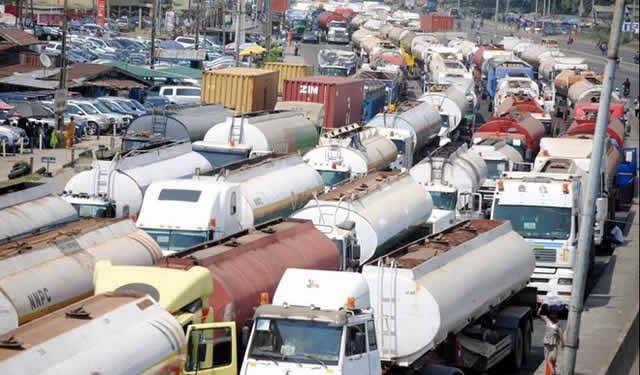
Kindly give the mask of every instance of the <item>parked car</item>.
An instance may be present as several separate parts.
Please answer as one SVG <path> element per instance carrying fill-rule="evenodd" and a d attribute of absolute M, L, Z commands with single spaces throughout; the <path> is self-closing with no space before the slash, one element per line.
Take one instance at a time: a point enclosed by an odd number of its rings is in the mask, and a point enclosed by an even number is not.
<path fill-rule="evenodd" d="M 320 37 L 318 33 L 314 31 L 308 30 L 303 33 L 302 40 L 303 43 L 316 43 L 316 44 L 320 42 Z"/>
<path fill-rule="evenodd" d="M 106 116 L 101 113 L 91 105 L 81 102 L 70 101 L 67 105 L 65 112 L 71 115 L 79 117 L 86 120 L 89 128 L 87 132 L 91 135 L 96 134 L 97 129 L 101 132 L 106 132 L 110 130 L 115 122 L 115 118 Z"/>
<path fill-rule="evenodd" d="M 158 95 L 167 98 L 171 104 L 182 104 L 201 103 L 201 88 L 194 86 L 161 86 L 158 91 Z"/>
<path fill-rule="evenodd" d="M 62 36 L 62 33 L 60 29 L 55 27 L 35 25 L 34 30 L 34 34 L 38 40 L 48 40 L 46 41 L 55 40 L 60 40 Z"/>
<path fill-rule="evenodd" d="M 165 97 L 159 96 L 149 96 L 145 98 L 144 103 L 145 109 L 146 107 L 149 111 L 155 108 L 159 108 L 164 107 L 170 104 L 169 100 Z"/>

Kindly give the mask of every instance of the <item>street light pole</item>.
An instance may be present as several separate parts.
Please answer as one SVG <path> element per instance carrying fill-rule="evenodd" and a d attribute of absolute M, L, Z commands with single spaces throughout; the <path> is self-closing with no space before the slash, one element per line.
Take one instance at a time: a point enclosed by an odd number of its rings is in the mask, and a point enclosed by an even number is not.
<path fill-rule="evenodd" d="M 272 25 L 273 21 L 272 16 L 272 12 L 271 1 L 265 1 L 266 9 L 266 32 L 265 37 L 266 57 L 265 61 L 271 61 L 271 47 Z"/>
<path fill-rule="evenodd" d="M 501 0 L 496 0 L 495 11 L 494 20 L 497 24 L 498 20 L 499 5 L 499 1 Z"/>
<path fill-rule="evenodd" d="M 241 45 L 240 36 L 242 28 L 241 24 L 242 22 L 243 14 L 244 0 L 237 0 L 237 5 L 235 21 L 235 46 L 236 62 L 236 66 L 239 66 L 240 60 L 240 43 Z"/>
<path fill-rule="evenodd" d="M 155 60 L 155 47 L 156 25 L 156 15 L 158 3 L 158 0 L 153 0 L 152 5 L 152 18 L 151 22 L 152 24 L 151 37 L 150 60 L 150 68 L 154 70 Z"/>
<path fill-rule="evenodd" d="M 67 0 L 64 0 L 63 7 L 62 40 L 60 58 L 59 86 L 58 95 L 66 94 L 67 72 L 67 60 L 66 45 L 68 29 L 68 22 L 67 18 L 68 4 Z M 59 131 L 64 128 L 64 108 L 56 108 L 56 127 Z M 65 98 L 64 97 L 66 103 L 66 96 Z"/>
<path fill-rule="evenodd" d="M 596 200 L 600 185 L 602 160 L 604 155 L 607 129 L 612 90 L 614 85 L 624 9 L 624 0 L 616 0 L 611 28 L 604 79 L 594 135 L 587 186 L 581 209 L 582 219 L 580 223 L 575 273 L 567 322 L 566 339 L 564 354 L 564 375 L 574 375 L 577 352 L 579 345 L 579 336 L 581 317 L 590 261 L 590 254 L 593 238 L 593 220 L 596 208 Z"/>

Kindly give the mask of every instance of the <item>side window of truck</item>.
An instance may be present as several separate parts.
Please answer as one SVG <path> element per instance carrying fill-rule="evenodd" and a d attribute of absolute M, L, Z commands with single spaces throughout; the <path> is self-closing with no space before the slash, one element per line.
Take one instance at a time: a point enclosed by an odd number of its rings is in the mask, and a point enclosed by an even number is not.
<path fill-rule="evenodd" d="M 237 205 L 236 201 L 237 201 L 235 192 L 233 192 L 231 193 L 230 206 L 230 211 L 231 215 L 235 215 L 237 211 Z"/>
<path fill-rule="evenodd" d="M 200 371 L 220 367 L 229 366 L 232 362 L 232 333 L 230 329 L 226 327 L 213 328 L 201 329 L 191 331 L 191 336 L 190 340 L 191 346 L 188 350 L 187 356 L 186 367 L 188 371 Z M 206 344 L 206 353 L 197 353 L 201 348 L 199 344 Z M 202 361 L 198 360 L 205 359 Z"/>
<path fill-rule="evenodd" d="M 373 319 L 366 322 L 367 330 L 368 343 L 369 351 L 373 351 L 377 350 L 377 342 L 375 328 Z"/>
<path fill-rule="evenodd" d="M 347 339 L 346 356 L 353 356 L 366 353 L 365 336 L 366 338 L 365 323 L 356 325 L 347 328 Z"/>

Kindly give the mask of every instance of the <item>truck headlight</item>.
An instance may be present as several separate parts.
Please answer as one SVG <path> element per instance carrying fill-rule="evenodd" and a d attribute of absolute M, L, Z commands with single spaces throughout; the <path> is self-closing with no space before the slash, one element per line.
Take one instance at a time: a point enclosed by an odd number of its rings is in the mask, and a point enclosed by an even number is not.
<path fill-rule="evenodd" d="M 572 279 L 566 278 L 559 278 L 558 281 L 558 285 L 569 286 L 573 285 L 572 284 Z"/>

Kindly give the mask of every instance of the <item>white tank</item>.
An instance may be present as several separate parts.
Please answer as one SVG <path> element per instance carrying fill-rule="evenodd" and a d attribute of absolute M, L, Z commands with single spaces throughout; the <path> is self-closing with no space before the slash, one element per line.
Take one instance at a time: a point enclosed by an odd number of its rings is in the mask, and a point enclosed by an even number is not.
<path fill-rule="evenodd" d="M 376 35 L 376 31 L 371 30 L 366 28 L 361 28 L 353 32 L 351 39 L 353 45 L 355 49 L 359 49 L 363 46 L 361 44 L 364 39 L 369 37 L 372 36 Z"/>
<path fill-rule="evenodd" d="M 411 363 L 425 353 L 436 348 L 450 334 L 456 334 L 469 324 L 525 287 L 535 267 L 535 258 L 529 244 L 512 229 L 510 223 L 490 220 L 470 220 L 438 234 L 438 241 L 431 242 L 429 237 L 411 245 L 411 252 L 399 251 L 382 259 L 377 264 L 365 265 L 362 272 L 367 282 L 377 327 L 393 327 L 393 329 L 376 329 L 378 344 L 382 359 L 396 363 Z M 450 236 L 458 246 L 449 246 L 445 243 Z"/>
<path fill-rule="evenodd" d="M 300 113 L 307 119 L 313 123 L 316 128 L 322 128 L 324 119 L 324 104 L 320 103 L 307 102 L 297 101 L 278 101 L 275 106 L 275 111 L 291 111 Z"/>
<path fill-rule="evenodd" d="M 429 156 L 422 160 L 410 169 L 410 174 L 419 184 L 427 185 L 438 183 L 442 185 L 452 185 L 457 189 L 459 193 L 472 192 L 476 192 L 486 178 L 487 174 L 487 166 L 483 159 L 474 152 L 468 150 L 466 144 L 461 145 L 451 144 L 438 148 Z"/>
<path fill-rule="evenodd" d="M 518 37 L 512 37 L 506 36 L 498 43 L 501 45 L 507 50 L 511 50 L 513 51 L 516 46 L 523 43 L 532 43 L 532 39 L 522 39 Z"/>
<path fill-rule="evenodd" d="M 167 311 L 159 305 L 149 296 L 113 293 L 96 296 L 82 301 L 66 309 L 55 312 L 39 320 L 37 324 L 30 324 L 16 329 L 10 333 L 23 345 L 23 350 L 0 348 L 0 355 L 3 360 L 0 364 L 0 374 L 135 374 L 142 373 L 166 361 L 170 361 L 179 366 L 180 362 L 174 359 L 186 343 L 185 335 L 178 321 Z M 65 315 L 78 308 L 89 314 L 90 319 Z"/>
<path fill-rule="evenodd" d="M 377 128 L 362 128 L 356 124 L 336 129 L 324 134 L 319 141 L 319 145 L 304 155 L 303 160 L 320 173 L 328 187 L 336 184 L 331 181 L 335 175 L 352 179 L 387 167 L 396 160 L 398 152 L 393 142 L 386 137 L 379 134 Z"/>
<path fill-rule="evenodd" d="M 361 47 L 367 55 L 371 56 L 375 54 L 379 49 L 381 49 L 382 44 L 384 43 L 383 40 L 377 37 L 373 36 L 369 36 L 369 37 L 363 39 L 360 45 Z"/>
<path fill-rule="evenodd" d="M 364 23 L 363 27 L 368 30 L 375 31 L 373 32 L 378 32 L 381 27 L 384 23 L 380 20 L 376 19 L 369 19 Z"/>
<path fill-rule="evenodd" d="M 449 135 L 457 129 L 466 113 L 468 108 L 468 99 L 464 93 L 454 86 L 450 86 L 445 92 L 428 92 L 418 99 L 420 101 L 429 103 L 436 108 L 441 115 L 448 116 L 449 122 Z"/>
<path fill-rule="evenodd" d="M 430 53 L 432 48 L 439 45 L 440 43 L 435 37 L 429 36 L 420 35 L 415 37 L 412 42 L 411 47 L 411 52 L 414 58 L 420 61 L 425 62 Z"/>
<path fill-rule="evenodd" d="M 573 70 L 584 71 L 590 69 L 584 58 L 574 57 L 569 57 L 547 56 L 541 60 L 538 70 L 538 76 L 547 80 L 551 80 L 559 73 L 564 70 L 570 69 Z"/>
<path fill-rule="evenodd" d="M 331 238 L 335 234 L 336 226 L 346 221 L 354 221 L 356 236 L 360 245 L 360 265 L 385 253 L 394 245 L 394 241 L 428 219 L 432 209 L 432 202 L 429 194 L 406 173 L 392 172 L 377 172 L 341 186 L 312 200 L 302 209 L 292 214 L 292 218 L 312 220 L 318 229 Z"/>
<path fill-rule="evenodd" d="M 107 221 L 96 224 L 94 220 L 76 222 L 61 227 L 54 232 L 45 233 L 36 237 L 45 237 L 46 241 L 35 250 L 24 249 L 22 254 L 11 256 L 0 261 L 0 330 L 4 333 L 18 325 L 34 319 L 56 308 L 67 305 L 91 294 L 93 289 L 93 267 L 98 260 L 109 259 L 115 264 L 128 265 L 152 265 L 162 256 L 161 252 L 157 244 L 143 232 L 137 229 L 131 220 L 126 219 L 115 222 Z M 18 243 L 9 243 L 0 248 L 4 253 L 16 247 L 25 246 Z M 38 241 L 34 237 L 31 241 Z"/>
<path fill-rule="evenodd" d="M 541 60 L 546 57 L 552 56 L 559 57 L 564 56 L 564 54 L 555 49 L 549 49 L 548 47 L 540 45 L 528 45 L 520 54 L 520 58 L 531 65 L 537 68 L 540 64 Z"/>
<path fill-rule="evenodd" d="M 224 122 L 217 124 L 208 131 L 204 138 L 202 144 L 239 146 L 249 147 L 255 152 L 289 153 L 299 151 L 304 152 L 316 146 L 318 134 L 314 123 L 298 112 L 275 112 L 265 114 L 261 113 L 255 115 L 229 118 Z M 235 132 L 232 134 L 232 127 Z"/>
<path fill-rule="evenodd" d="M 189 177 L 195 174 L 196 169 L 205 172 L 212 169 L 211 164 L 201 155 L 192 151 L 192 143 L 181 141 L 166 143 L 159 147 L 135 149 L 117 155 L 110 161 L 94 160 L 91 170 L 78 173 L 67 182 L 62 196 L 68 202 L 75 206 L 80 216 L 89 217 L 103 217 L 103 212 L 113 211 L 105 217 L 127 217 L 133 214 L 137 214 L 141 205 L 144 192 L 153 181 L 168 179 Z"/>
<path fill-rule="evenodd" d="M 450 47 L 456 48 L 460 51 L 463 56 L 467 56 L 468 57 L 474 52 L 476 47 L 476 43 L 473 42 L 468 40 L 462 39 L 456 39 L 449 42 L 448 45 Z"/>
<path fill-rule="evenodd" d="M 63 199 L 57 196 L 46 196 L 42 197 L 0 209 L 0 244 L 11 240 L 29 235 L 65 223 L 77 220 L 78 216 L 76 211 L 73 206 Z"/>
<path fill-rule="evenodd" d="M 277 157 L 259 157 L 221 169 L 217 173 L 210 176 L 197 176 L 192 179 L 161 181 L 150 186 L 136 224 L 140 228 L 156 232 L 181 231 L 205 231 L 210 229 L 211 220 L 215 220 L 214 229 L 214 240 L 278 217 L 286 217 L 294 210 L 304 206 L 315 194 L 320 194 L 324 189 L 322 178 L 313 168 L 305 163 L 299 155 L 291 154 Z M 198 200 L 160 199 L 160 195 L 169 190 L 183 190 L 198 193 Z M 231 207 L 235 207 L 236 213 L 230 212 Z"/>
<path fill-rule="evenodd" d="M 377 115 L 367 123 L 367 127 L 393 128 L 406 129 L 410 132 L 413 139 L 414 150 L 420 150 L 437 137 L 441 127 L 441 120 L 438 112 L 434 106 L 428 103 L 421 103 L 406 111 L 391 113 L 382 113 Z"/>
<path fill-rule="evenodd" d="M 589 95 L 599 94 L 602 90 L 602 86 L 593 83 L 585 79 L 581 79 L 571 85 L 568 90 L 568 99 L 574 104 L 584 99 Z"/>

